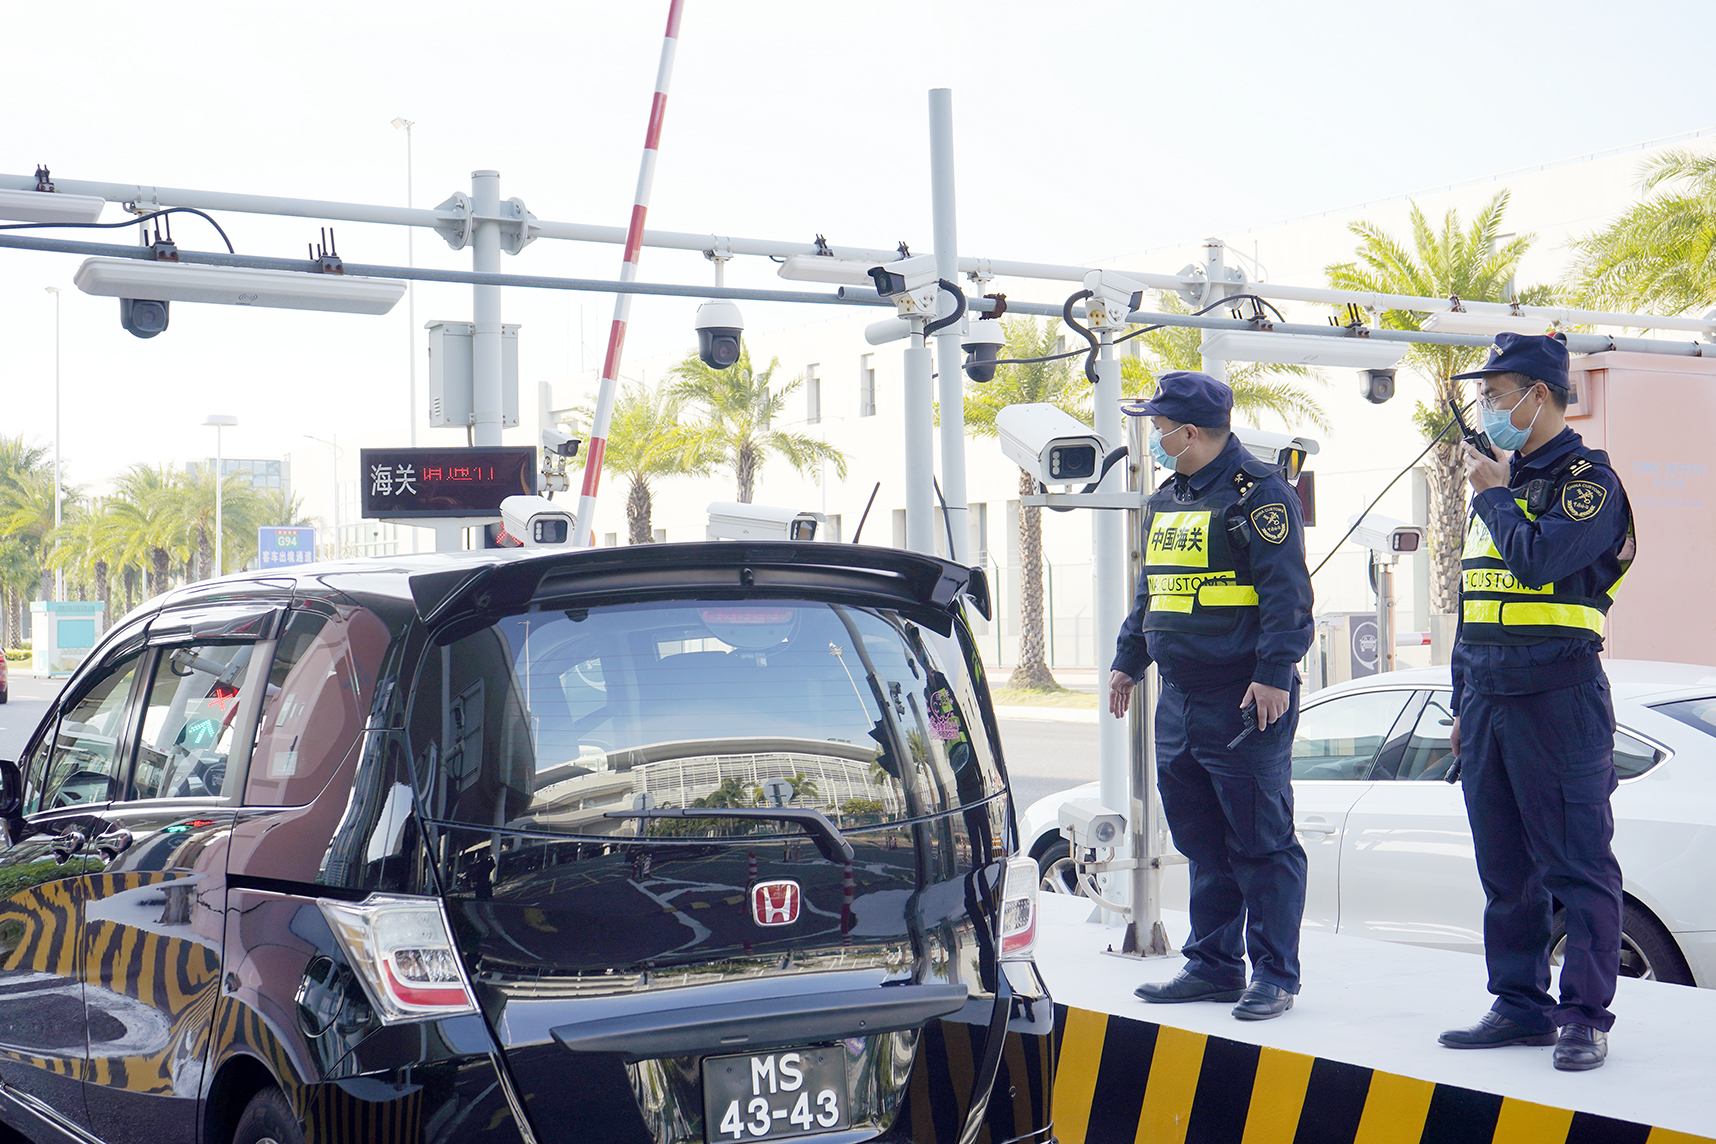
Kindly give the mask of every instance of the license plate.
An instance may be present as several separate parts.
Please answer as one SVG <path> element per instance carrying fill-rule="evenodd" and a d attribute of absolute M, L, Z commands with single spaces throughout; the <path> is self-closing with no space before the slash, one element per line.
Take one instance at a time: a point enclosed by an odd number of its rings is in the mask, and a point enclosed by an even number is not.
<path fill-rule="evenodd" d="M 844 1053 L 838 1045 L 755 1054 L 705 1058 L 703 1066 L 705 1133 L 708 1144 L 735 1144 L 742 1141 L 769 1140 L 837 1130 L 850 1124 Z"/>

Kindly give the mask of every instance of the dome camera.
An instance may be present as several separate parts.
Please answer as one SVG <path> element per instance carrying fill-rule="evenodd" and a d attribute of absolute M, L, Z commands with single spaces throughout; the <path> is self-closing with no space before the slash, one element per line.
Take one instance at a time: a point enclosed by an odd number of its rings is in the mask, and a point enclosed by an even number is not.
<path fill-rule="evenodd" d="M 1360 370 L 1360 392 L 1365 399 L 1374 404 L 1383 404 L 1395 395 L 1397 369 L 1391 368 Z"/>
<path fill-rule="evenodd" d="M 964 369 L 966 374 L 973 382 L 986 383 L 994 379 L 996 364 L 1005 341 L 1005 334 L 999 321 L 992 319 L 978 319 L 970 322 L 968 331 L 962 339 L 962 346 L 966 354 Z"/>
<path fill-rule="evenodd" d="M 725 300 L 710 300 L 702 304 L 697 310 L 694 323 L 698 338 L 698 351 L 700 359 L 711 368 L 723 370 L 733 366 L 740 357 L 743 321 L 738 307 L 733 302 Z"/>
<path fill-rule="evenodd" d="M 158 300 L 120 298 L 120 320 L 124 329 L 139 338 L 152 338 L 165 330 L 169 323 L 169 302 Z"/>

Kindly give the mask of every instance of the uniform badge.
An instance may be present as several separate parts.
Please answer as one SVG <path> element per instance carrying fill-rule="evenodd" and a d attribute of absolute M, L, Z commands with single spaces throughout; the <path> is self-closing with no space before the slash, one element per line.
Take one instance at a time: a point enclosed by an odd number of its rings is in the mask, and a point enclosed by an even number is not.
<path fill-rule="evenodd" d="M 1250 520 L 1260 536 L 1265 540 L 1273 544 L 1280 544 L 1287 538 L 1290 528 L 1290 520 L 1285 504 L 1268 504 L 1255 509 L 1250 515 Z"/>
<path fill-rule="evenodd" d="M 1561 501 L 1563 510 L 1570 519 L 1581 522 L 1591 519 L 1600 511 L 1606 496 L 1606 491 L 1603 486 L 1589 481 L 1571 481 L 1564 487 Z"/>

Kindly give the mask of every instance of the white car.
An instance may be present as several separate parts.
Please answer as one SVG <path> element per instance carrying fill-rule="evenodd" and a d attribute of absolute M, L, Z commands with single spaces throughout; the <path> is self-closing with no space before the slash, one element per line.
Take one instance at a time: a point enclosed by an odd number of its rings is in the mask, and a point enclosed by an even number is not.
<path fill-rule="evenodd" d="M 1444 781 L 1449 768 L 1450 678 L 1446 667 L 1383 674 L 1325 689 L 1305 698 L 1292 751 L 1296 829 L 1310 861 L 1304 927 L 1457 950 L 1481 952 L 1483 900 L 1461 788 Z M 1624 873 L 1622 975 L 1716 988 L 1716 673 L 1716 667 L 1618 660 L 1606 662 L 1616 713 L 1615 763 L 1621 783 L 1612 797 L 1616 826 L 1613 846 Z M 1069 798 L 1096 798 L 1099 784 L 1091 783 L 1041 799 L 1024 813 L 1020 831 L 1050 890 L 1074 890 L 1068 846 L 1058 830 L 1058 807 Z M 1188 891 L 1186 868 L 1178 864 L 1164 876 L 1164 905 L 1184 910 Z M 1559 910 L 1553 932 L 1564 932 Z"/>

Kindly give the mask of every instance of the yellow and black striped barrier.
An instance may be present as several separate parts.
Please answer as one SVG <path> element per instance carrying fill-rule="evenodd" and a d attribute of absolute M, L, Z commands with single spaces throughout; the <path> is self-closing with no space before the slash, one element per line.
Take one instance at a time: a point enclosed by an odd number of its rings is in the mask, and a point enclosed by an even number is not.
<path fill-rule="evenodd" d="M 1108 1014 L 1057 1005 L 1054 1125 L 1059 1144 L 1714 1144 L 1709 1138 L 1530 1102 Z"/>

